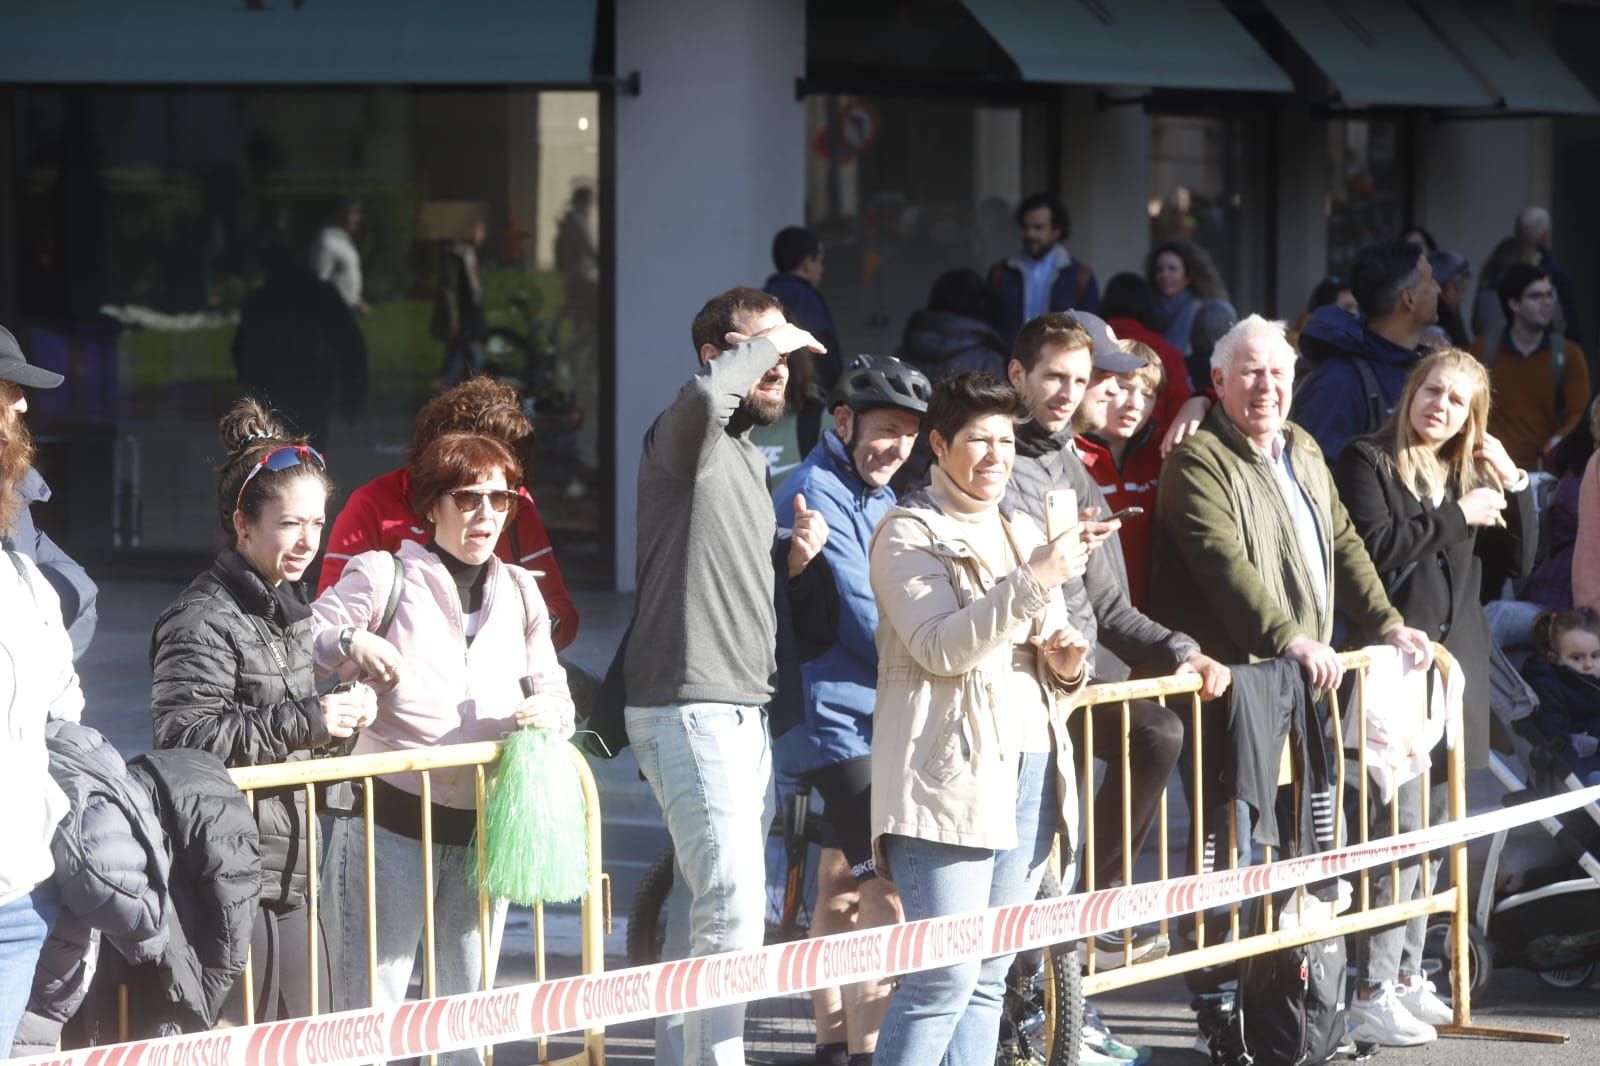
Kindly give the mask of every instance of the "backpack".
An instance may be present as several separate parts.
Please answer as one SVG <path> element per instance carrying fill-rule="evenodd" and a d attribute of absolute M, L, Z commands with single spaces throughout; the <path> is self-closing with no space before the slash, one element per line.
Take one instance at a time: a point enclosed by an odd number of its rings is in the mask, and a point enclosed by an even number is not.
<path fill-rule="evenodd" d="M 1552 358 L 1552 381 L 1557 421 L 1564 420 L 1565 412 L 1564 380 L 1567 355 L 1565 337 L 1553 329 L 1550 333 L 1550 343 Z M 1485 338 L 1484 350 L 1480 358 L 1486 372 L 1491 374 L 1501 346 L 1499 342 Z"/>
<path fill-rule="evenodd" d="M 1353 435 L 1358 437 L 1372 434 L 1382 427 L 1388 416 L 1388 409 L 1382 388 L 1369 360 L 1365 358 L 1343 353 L 1330 353 L 1323 358 L 1312 372 L 1294 383 L 1294 391 L 1297 395 L 1303 385 L 1315 379 L 1318 374 L 1324 372 L 1323 368 L 1337 361 L 1345 362 L 1352 366 L 1359 378 L 1366 409 L 1366 422 L 1364 428 Z"/>

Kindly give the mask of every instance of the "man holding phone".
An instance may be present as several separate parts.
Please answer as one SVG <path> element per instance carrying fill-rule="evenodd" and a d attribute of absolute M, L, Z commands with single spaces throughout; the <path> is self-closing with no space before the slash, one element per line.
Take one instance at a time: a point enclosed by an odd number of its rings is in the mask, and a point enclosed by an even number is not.
<path fill-rule="evenodd" d="M 1201 653 L 1197 642 L 1148 618 L 1129 603 L 1126 570 L 1115 522 L 1094 520 L 1110 512 L 1103 495 L 1083 465 L 1073 436 L 1074 416 L 1104 424 L 1106 407 L 1116 388 L 1116 375 L 1133 372 L 1143 361 L 1123 351 L 1104 322 L 1094 315 L 1077 311 L 1044 314 L 1023 325 L 1014 346 L 1007 374 L 1028 407 L 1033 419 L 1017 429 L 1017 455 L 1006 500 L 1047 526 L 1046 493 L 1070 489 L 1081 509 L 1076 534 L 1096 545 L 1083 578 L 1064 587 L 1071 624 L 1093 643 L 1088 666 L 1095 680 L 1120 680 L 1129 676 L 1126 661 L 1152 674 L 1193 671 L 1202 674 L 1205 699 L 1219 697 L 1229 686 L 1228 668 Z M 1130 703 L 1131 853 L 1135 858 L 1156 815 L 1158 802 L 1181 749 L 1183 727 L 1178 715 L 1151 700 Z M 1120 704 L 1094 709 L 1094 754 L 1108 765 L 1094 813 L 1095 868 L 1085 870 L 1085 887 L 1101 888 L 1122 882 L 1122 765 Z M 1124 958 L 1120 944 L 1097 944 L 1102 965 L 1120 965 Z M 1069 724 L 1075 746 L 1083 743 L 1083 715 L 1074 715 Z M 1158 939 L 1136 944 L 1134 956 L 1164 949 Z"/>

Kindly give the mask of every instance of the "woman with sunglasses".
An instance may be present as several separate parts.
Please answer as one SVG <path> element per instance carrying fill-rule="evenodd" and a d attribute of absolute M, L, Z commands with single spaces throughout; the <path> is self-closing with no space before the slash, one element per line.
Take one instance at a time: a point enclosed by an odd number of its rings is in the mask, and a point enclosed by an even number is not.
<path fill-rule="evenodd" d="M 360 671 L 379 687 L 377 718 L 355 743 L 357 754 L 493 740 L 523 724 L 573 732 L 573 706 L 552 642 L 550 617 L 532 573 L 496 558 L 495 547 L 519 500 L 520 464 L 503 442 L 484 436 L 449 433 L 432 441 L 410 464 L 411 505 L 431 533 L 426 543 L 403 542 L 395 555 L 379 551 L 358 555 L 316 602 L 316 664 L 323 670 Z M 397 1003 L 404 998 L 424 929 L 421 774 L 403 773 L 373 779 L 374 838 L 368 842 L 363 818 L 339 819 L 329 839 L 324 874 L 325 928 L 336 957 L 335 1009 Z M 470 768 L 431 771 L 432 868 L 438 995 L 480 988 L 483 960 L 478 921 L 475 770 Z M 385 875 L 372 889 L 377 911 L 377 986 L 368 990 L 366 848 Z M 491 986 L 506 909 L 503 899 L 492 906 L 487 984 Z M 385 634 L 383 620 L 398 580 L 398 592 Z"/>
<path fill-rule="evenodd" d="M 321 455 L 297 437 L 292 437 L 258 402 L 239 401 L 218 427 L 227 455 L 218 475 L 218 515 L 228 545 L 157 619 L 151 643 L 153 737 L 158 748 L 189 747 L 210 751 L 231 767 L 305 759 L 340 742 L 371 721 L 376 709 L 374 692 L 363 684 L 335 694 L 318 696 L 313 677 L 311 608 L 301 579 L 319 547 L 331 484 Z M 302 789 L 257 791 L 254 804 L 260 840 L 261 906 L 252 940 L 252 983 L 257 1021 L 311 1014 L 306 815 Z M 318 988 L 327 989 L 327 952 L 318 946 Z"/>

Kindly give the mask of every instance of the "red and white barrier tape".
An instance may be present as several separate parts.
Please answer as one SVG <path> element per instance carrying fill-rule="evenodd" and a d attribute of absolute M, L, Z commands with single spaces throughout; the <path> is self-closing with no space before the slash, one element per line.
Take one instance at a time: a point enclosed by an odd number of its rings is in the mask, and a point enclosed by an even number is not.
<path fill-rule="evenodd" d="M 832 935 L 757 949 L 300 1019 L 11 1060 L 18 1066 L 350 1066 L 618 1024 L 676 1012 L 726 1005 L 985 958 L 1086 937 L 1242 901 L 1416 855 L 1569 811 L 1600 799 L 1600 785 L 1318 855 Z"/>

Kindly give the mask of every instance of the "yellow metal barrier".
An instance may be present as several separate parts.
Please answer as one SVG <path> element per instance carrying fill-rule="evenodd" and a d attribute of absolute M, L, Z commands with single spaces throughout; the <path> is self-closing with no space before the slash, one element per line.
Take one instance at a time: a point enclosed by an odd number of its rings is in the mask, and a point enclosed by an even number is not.
<path fill-rule="evenodd" d="M 432 771 L 473 767 L 477 802 L 477 863 L 480 880 L 487 862 L 483 842 L 487 773 L 501 755 L 501 743 L 488 742 L 236 768 L 229 772 L 253 808 L 258 791 L 302 788 L 307 810 L 309 1003 L 311 1014 L 328 1010 L 328 995 L 320 995 L 316 983 L 320 948 L 318 915 L 327 902 L 320 897 L 317 786 L 357 780 L 363 784 L 364 805 L 359 814 L 365 826 L 366 943 L 369 994 L 376 986 L 377 973 L 374 835 L 373 778 L 398 773 L 420 773 L 424 918 L 424 996 L 436 996 L 432 851 Z M 584 974 L 604 971 L 603 931 L 607 907 L 601 864 L 601 810 L 594 777 L 578 749 L 565 745 L 584 792 L 588 862 L 588 891 L 581 905 L 581 963 Z M 605 1066 L 604 1028 L 585 1030 L 581 1053 L 551 1062 L 545 1038 L 538 1041 L 538 1062 L 558 1066 Z M 491 945 L 491 901 L 487 892 L 480 888 L 478 907 L 483 983 L 487 989 L 496 944 Z M 534 907 L 535 979 L 546 979 L 543 907 Z M 255 999 L 249 960 L 239 980 L 244 992 L 244 1023 L 253 1024 Z M 493 1064 L 493 1048 L 487 1048 L 484 1061 Z M 125 1016 L 120 1039 L 127 1039 Z"/>
<path fill-rule="evenodd" d="M 1090 995 L 1292 946 L 1391 926 L 1420 915 L 1451 914 L 1452 957 L 1463 964 L 1451 966 L 1454 1023 L 1440 1028 L 1441 1033 L 1557 1042 L 1566 1038 L 1561 1034 L 1491 1028 L 1472 1025 L 1468 943 L 1469 897 L 1466 844 L 1450 847 L 1450 887 L 1433 892 L 1430 856 L 1422 856 L 1417 890 L 1412 899 L 1372 906 L 1370 871 L 1362 870 L 1351 912 L 1289 930 L 1276 929 L 1270 897 L 1263 902 L 1264 932 L 1252 934 L 1240 928 L 1240 908 L 1236 903 L 1229 908 L 1227 939 L 1208 946 L 1205 911 L 1196 912 L 1193 921 L 1193 946 L 1150 961 L 1134 960 L 1131 934 L 1125 938 L 1122 966 L 1109 970 L 1099 969 L 1090 950 L 1082 988 Z M 1199 676 L 1191 674 L 1089 686 L 1078 695 L 1072 712 L 1084 716 L 1080 774 L 1083 825 L 1081 891 L 1095 889 L 1095 867 L 1094 708 L 1120 704 L 1121 768 L 1121 827 L 1124 846 L 1132 840 L 1131 701 L 1151 699 L 1166 708 L 1169 699 L 1186 696 L 1188 734 L 1192 741 L 1193 807 L 1191 818 L 1194 841 L 1190 859 L 1194 872 L 1206 866 L 1204 819 L 1212 805 L 1205 801 L 1201 737 L 1206 734 Z M 1366 752 L 1365 679 L 1370 659 L 1364 652 L 1347 652 L 1339 657 L 1344 670 L 1356 672 L 1349 696 L 1342 704 L 1336 693 L 1329 698 L 1336 747 L 1334 841 L 1345 843 L 1343 717 L 1356 714 L 1358 748 L 1350 760 L 1355 763 L 1359 843 L 1400 831 L 1399 793 L 1388 805 L 1388 826 L 1377 832 L 1368 822 L 1372 808 Z M 1464 755 L 1459 745 L 1449 752 L 1446 786 L 1450 819 L 1466 817 Z M 1157 879 L 1169 878 L 1168 782 L 1163 780 L 1156 810 Z M 1226 863 L 1240 865 L 1235 800 L 1229 805 Z M 1419 825 L 1427 827 L 1431 784 L 1426 771 L 1421 779 Z M 1133 849 L 1121 848 L 1121 883 L 1134 884 Z M 1443 671 L 1456 668 L 1448 653 L 1436 644 L 1435 651 Z M 1296 889 L 1299 912 L 1305 914 L 1306 888 Z M 1390 865 L 1390 886 L 1397 886 L 1400 863 Z M 1460 735 L 1459 708 L 1450 728 Z M 1163 920 L 1160 932 L 1171 937 L 1175 931 Z M 1264 861 L 1272 860 L 1272 848 L 1264 848 Z"/>

